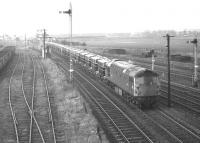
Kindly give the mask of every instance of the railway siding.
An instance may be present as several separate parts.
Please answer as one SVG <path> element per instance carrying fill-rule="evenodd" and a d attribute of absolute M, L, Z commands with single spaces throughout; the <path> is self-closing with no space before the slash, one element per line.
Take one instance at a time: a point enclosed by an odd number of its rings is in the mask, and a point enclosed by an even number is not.
<path fill-rule="evenodd" d="M 8 89 L 4 96 L 8 100 L 3 100 L 10 109 L 8 108 L 6 111 L 0 111 L 0 114 L 5 114 L 7 118 L 3 120 L 7 121 L 6 124 L 2 124 L 2 129 L 1 127 L 0 134 L 1 136 L 0 141 L 3 142 L 15 142 L 19 143 L 28 142 L 41 142 L 45 143 L 45 142 L 42 137 L 42 133 L 41 132 L 40 127 L 37 121 L 42 119 L 40 118 L 36 118 L 35 115 L 36 111 L 32 105 L 34 105 L 35 85 L 36 74 L 35 69 L 35 64 L 30 53 L 20 51 L 23 52 L 19 54 L 19 60 L 17 60 L 12 63 L 8 66 L 6 75 L 4 76 L 9 76 L 7 83 L 3 82 L 2 84 L 4 84 L 8 87 L 6 89 L 4 86 L 4 90 Z M 0 119 L 0 123 L 4 123 L 1 117 Z M 50 137 L 48 135 L 48 138 L 52 141 Z M 10 126 L 6 129 L 5 128 L 6 126 Z M 5 135 L 1 134 L 3 131 Z M 9 110 L 9 113 L 5 112 Z M 4 105 L 3 103 L 0 105 Z M 42 75 L 37 74 L 40 76 Z M 6 106 L 4 109 L 5 110 Z"/>
<path fill-rule="evenodd" d="M 8 102 L 9 98 L 8 94 L 9 92 L 9 88 L 8 90 L 9 84 L 9 79 L 13 69 L 16 64 L 17 66 L 18 58 L 19 60 L 19 56 L 17 53 L 17 55 L 13 57 L 13 61 L 3 70 L 0 73 L 0 81 L 1 79 L 0 85 L 0 89 L 1 93 L 0 94 L 0 124 L 1 128 L 0 133 L 0 142 L 7 142 L 14 143 L 16 138 L 15 135 L 15 131 L 13 127 L 13 122 L 12 117 L 9 106 Z"/>
<path fill-rule="evenodd" d="M 48 88 L 46 88 L 47 84 L 46 80 L 44 77 L 42 64 L 40 63 L 40 59 L 37 58 L 39 57 L 34 56 L 34 59 L 33 57 L 36 67 L 36 72 L 37 70 L 36 77 L 37 81 L 36 82 L 35 93 L 36 95 L 34 101 L 35 99 L 34 106 L 34 114 L 36 119 L 40 119 L 38 120 L 38 124 L 41 128 L 41 132 L 43 135 L 45 143 L 46 142 L 50 143 L 54 143 L 56 142 L 54 133 L 52 125 L 52 119 L 51 121 L 52 116 L 51 114 L 51 110 L 49 107 L 48 92 Z"/>

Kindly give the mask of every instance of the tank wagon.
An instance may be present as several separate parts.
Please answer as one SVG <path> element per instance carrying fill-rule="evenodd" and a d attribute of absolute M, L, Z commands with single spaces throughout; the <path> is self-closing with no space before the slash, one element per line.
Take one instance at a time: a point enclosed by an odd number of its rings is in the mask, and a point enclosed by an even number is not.
<path fill-rule="evenodd" d="M 153 71 L 147 69 L 133 64 L 126 61 L 124 61 L 116 59 L 110 59 L 84 50 L 80 50 L 80 49 L 75 50 L 76 48 L 71 49 L 58 44 L 52 43 L 47 43 L 48 46 L 53 49 L 55 48 L 57 50 L 52 50 L 50 51 L 59 53 L 63 50 L 60 50 L 64 48 L 70 50 L 67 52 L 73 52 L 73 55 L 79 65 L 84 67 L 85 70 L 96 76 L 104 81 L 107 85 L 111 86 L 118 95 L 122 98 L 130 103 L 133 103 L 137 105 L 142 108 L 150 108 L 155 105 L 156 105 L 157 101 L 157 98 L 159 95 L 160 84 L 159 79 L 159 75 Z"/>
<path fill-rule="evenodd" d="M 0 51 L 0 70 L 2 70 L 6 64 L 10 61 L 15 53 L 15 47 L 13 46 L 10 46 L 6 47 Z"/>

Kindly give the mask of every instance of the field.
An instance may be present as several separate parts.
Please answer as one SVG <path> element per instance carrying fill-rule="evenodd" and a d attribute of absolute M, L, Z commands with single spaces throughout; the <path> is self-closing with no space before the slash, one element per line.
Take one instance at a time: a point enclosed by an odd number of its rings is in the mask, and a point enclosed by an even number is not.
<path fill-rule="evenodd" d="M 160 56 L 166 55 L 167 47 L 166 48 L 167 42 L 166 38 L 162 37 L 154 38 L 141 38 L 129 37 L 125 38 L 111 37 L 105 37 L 101 36 L 103 37 L 80 37 L 74 38 L 75 41 L 78 41 L 85 42 L 87 45 L 86 49 L 98 52 L 103 53 L 107 52 L 109 49 L 125 49 L 127 53 L 132 55 L 139 54 L 147 50 L 154 49 L 158 53 L 160 53 Z M 192 37 L 174 37 L 172 38 L 171 39 L 170 47 L 171 51 L 171 54 L 175 54 L 188 55 L 192 56 L 193 54 L 193 46 L 192 44 L 188 44 L 187 41 L 192 39 Z M 199 57 L 200 55 L 200 54 L 198 55 Z"/>

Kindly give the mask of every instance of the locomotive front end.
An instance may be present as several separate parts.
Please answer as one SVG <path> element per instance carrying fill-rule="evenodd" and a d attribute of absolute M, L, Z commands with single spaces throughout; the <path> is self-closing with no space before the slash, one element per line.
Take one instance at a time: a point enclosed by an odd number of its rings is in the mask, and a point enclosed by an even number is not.
<path fill-rule="evenodd" d="M 142 107 L 149 107 L 154 106 L 157 102 L 157 98 L 159 94 L 160 86 L 158 74 L 152 71 L 148 70 L 143 70 L 145 71 L 138 72 L 135 76 L 135 94 L 133 95 L 137 96 L 140 101 L 142 105 Z"/>

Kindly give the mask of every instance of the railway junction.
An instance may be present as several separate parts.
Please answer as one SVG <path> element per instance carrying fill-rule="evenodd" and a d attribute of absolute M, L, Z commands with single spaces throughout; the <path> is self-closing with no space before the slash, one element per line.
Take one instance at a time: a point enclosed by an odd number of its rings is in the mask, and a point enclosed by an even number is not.
<path fill-rule="evenodd" d="M 149 38 L 150 33 L 146 33 L 147 37 L 118 37 L 107 34 L 104 36 L 79 36 L 72 38 L 72 7 L 70 2 L 69 9 L 58 13 L 69 16 L 69 34 L 67 38 L 52 36 L 48 34 L 46 29 L 38 30 L 42 33 L 37 34 L 36 38 L 27 40 L 26 34 L 24 40 L 17 39 L 15 34 L 15 41 L 8 38 L 8 43 L 4 38 L 0 49 L 0 143 L 200 143 L 200 77 L 198 51 L 198 36 L 185 40 L 185 33 L 178 38 L 169 34 L 160 36 L 160 30 L 157 34 L 164 39 L 167 44 L 165 51 L 160 48 L 164 44 L 154 37 Z M 178 54 L 181 50 L 178 48 L 186 44 L 191 44 L 194 50 L 189 52 L 192 56 Z M 170 49 L 170 38 L 176 39 L 177 49 Z M 142 47 L 146 47 L 153 46 L 145 53 Z M 123 47 L 120 43 L 125 43 L 128 42 L 127 47 Z M 159 43 L 155 49 L 153 43 Z M 179 41 L 186 42 L 180 46 Z M 150 39 L 150 44 L 145 42 Z M 134 45 L 129 45 L 131 41 Z M 136 43 L 140 43 L 138 47 Z M 132 47 L 136 44 L 136 48 Z"/>
<path fill-rule="evenodd" d="M 45 143 L 74 142 L 101 142 L 103 143 L 114 142 L 194 142 L 198 143 L 200 140 L 200 135 L 199 116 L 200 112 L 199 97 L 200 93 L 199 89 L 188 86 L 188 83 L 182 83 L 178 82 L 182 75 L 172 80 L 171 97 L 171 109 L 167 105 L 167 81 L 165 77 L 161 78 L 159 94 L 156 105 L 150 108 L 142 108 L 132 100 L 128 100 L 128 96 L 124 96 L 124 91 L 120 94 L 119 89 L 116 93 L 116 88 L 109 85 L 98 73 L 102 72 L 92 72 L 93 67 L 92 61 L 84 64 L 82 60 L 78 58 L 76 52 L 80 54 L 82 52 L 77 49 L 70 53 L 67 52 L 68 46 L 64 46 L 60 44 L 54 44 L 50 42 L 46 44 L 49 52 L 44 60 L 42 57 L 42 52 L 33 48 L 22 47 L 5 47 L 1 55 L 4 59 L 2 61 L 1 76 L 1 89 L 0 112 L 1 116 L 0 120 L 1 126 L 1 142 L 41 142 Z M 71 59 L 73 63 L 73 80 L 70 79 L 70 63 Z M 83 51 L 85 57 L 91 58 L 97 56 L 89 52 Z M 163 66 L 158 64 L 154 66 L 158 72 L 163 72 Z M 137 63 L 147 67 L 150 66 L 147 62 L 142 62 L 138 60 Z M 99 59 L 103 57 L 99 55 L 94 59 L 101 61 L 108 61 L 108 59 Z M 176 68 L 171 74 L 175 76 L 177 71 L 183 69 Z M 59 48 L 65 47 L 65 51 Z"/>

